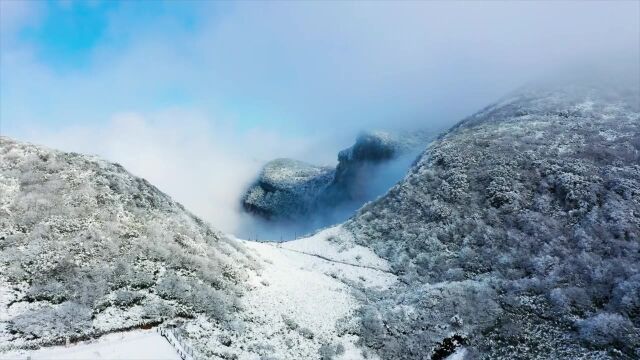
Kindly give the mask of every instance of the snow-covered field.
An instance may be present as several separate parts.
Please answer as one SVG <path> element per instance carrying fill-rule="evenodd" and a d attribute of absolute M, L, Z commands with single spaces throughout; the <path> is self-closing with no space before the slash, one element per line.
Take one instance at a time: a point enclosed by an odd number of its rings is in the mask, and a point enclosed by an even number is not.
<path fill-rule="evenodd" d="M 389 272 L 389 266 L 387 262 L 379 257 L 371 250 L 362 246 L 355 244 L 350 233 L 344 230 L 342 226 L 338 225 L 319 232 L 309 237 L 293 241 L 281 243 L 279 247 L 311 255 L 319 256 L 337 262 L 355 265 L 350 267 L 340 268 L 348 273 L 353 271 L 358 267 L 363 267 L 384 272 Z M 384 279 L 389 279 L 383 276 L 381 285 L 385 285 Z"/>
<path fill-rule="evenodd" d="M 353 296 L 355 288 L 366 287 L 387 288 L 396 282 L 396 277 L 389 272 L 388 264 L 368 249 L 352 243 L 348 232 L 337 226 L 320 232 L 308 238 L 284 243 L 262 243 L 237 239 L 253 253 L 261 264 L 260 270 L 250 272 L 249 289 L 241 299 L 243 329 L 233 334 L 232 345 L 224 346 L 213 340 L 223 335 L 202 316 L 185 324 L 184 329 L 194 349 L 210 349 L 209 354 L 235 353 L 239 359 L 257 359 L 261 356 L 272 356 L 279 359 L 316 359 L 328 351 L 335 353 L 334 359 L 363 359 L 362 350 L 355 345 L 358 339 L 349 329 L 357 325 L 352 316 L 361 303 Z M 32 351 L 16 351 L 0 355 L 0 359 L 106 359 L 179 359 L 177 353 L 169 343 L 155 331 L 133 331 L 103 336 L 95 341 L 67 346 L 53 347 Z M 372 353 L 368 358 L 376 358 Z"/>
<path fill-rule="evenodd" d="M 273 325 L 282 323 L 284 317 L 299 327 L 311 330 L 313 334 L 313 341 L 304 341 L 296 346 L 295 350 L 299 354 L 291 354 L 292 350 L 284 342 L 274 355 L 279 358 L 311 358 L 318 357 L 318 347 L 322 344 L 342 345 L 344 352 L 336 358 L 351 359 L 361 358 L 360 350 L 354 345 L 358 337 L 339 333 L 340 323 L 344 321 L 347 327 L 350 319 L 359 304 L 352 294 L 352 289 L 343 280 L 353 281 L 362 286 L 387 287 L 396 282 L 396 277 L 388 272 L 388 265 L 368 249 L 354 245 L 340 245 L 331 241 L 332 236 L 344 238 L 349 235 L 338 226 L 321 232 L 311 237 L 284 243 L 262 243 L 243 241 L 245 246 L 253 250 L 264 262 L 262 271 L 252 277 L 254 287 L 244 299 L 247 310 L 259 320 L 252 331 L 269 337 L 278 332 L 278 327 Z"/>
<path fill-rule="evenodd" d="M 180 360 L 179 356 L 172 346 L 155 330 L 138 330 L 129 332 L 109 334 L 95 340 L 67 346 L 48 347 L 37 350 L 27 351 L 23 350 L 0 354 L 0 360 L 23 360 L 27 359 L 36 360 L 86 360 L 91 359 L 128 360 Z"/>
<path fill-rule="evenodd" d="M 221 335 L 200 318 L 185 326 L 185 330 L 194 343 L 208 347 L 211 354 L 234 353 L 241 359 L 257 359 L 261 357 L 284 359 L 316 359 L 330 352 L 336 359 L 363 359 L 362 350 L 355 345 L 358 339 L 350 329 L 357 325 L 352 316 L 361 303 L 354 297 L 354 288 L 367 287 L 387 288 L 396 282 L 396 277 L 388 271 L 388 265 L 368 249 L 350 244 L 349 234 L 338 226 L 323 231 L 311 237 L 284 243 L 261 243 L 237 239 L 252 252 L 261 264 L 260 270 L 250 272 L 249 289 L 240 301 L 244 310 L 241 315 L 243 330 L 234 335 L 228 347 L 209 340 Z M 331 241 L 336 237 L 340 237 L 341 241 Z M 376 358 L 370 354 L 368 358 Z"/>

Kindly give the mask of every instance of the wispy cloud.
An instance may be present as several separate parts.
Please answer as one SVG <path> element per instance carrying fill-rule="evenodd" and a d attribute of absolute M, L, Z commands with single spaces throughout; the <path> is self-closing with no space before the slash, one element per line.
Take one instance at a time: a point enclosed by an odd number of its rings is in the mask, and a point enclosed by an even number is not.
<path fill-rule="evenodd" d="M 97 155 L 118 162 L 134 174 L 145 178 L 223 231 L 236 232 L 241 221 L 239 196 L 248 186 L 263 163 L 272 158 L 296 152 L 303 156 L 313 156 L 308 153 L 316 151 L 311 140 L 303 138 L 284 138 L 275 133 L 258 129 L 247 132 L 238 132 L 232 124 L 214 121 L 190 110 L 173 109 L 161 112 L 148 114 L 130 113 L 117 114 L 108 122 L 98 125 L 82 125 L 55 130 L 43 128 L 34 128 L 24 136 L 34 141 L 59 149 Z"/>

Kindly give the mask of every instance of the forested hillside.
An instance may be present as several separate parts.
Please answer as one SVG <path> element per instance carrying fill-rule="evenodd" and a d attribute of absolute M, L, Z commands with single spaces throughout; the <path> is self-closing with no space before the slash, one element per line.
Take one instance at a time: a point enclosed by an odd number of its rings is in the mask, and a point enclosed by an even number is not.
<path fill-rule="evenodd" d="M 235 315 L 238 296 L 243 292 L 247 269 L 255 267 L 255 263 L 238 242 L 227 239 L 146 181 L 131 175 L 120 166 L 93 157 L 56 151 L 14 141 L 3 137 L 0 141 L 0 326 L 0 351 L 16 347 L 47 345 L 91 337 L 112 331 L 156 324 L 164 321 L 201 315 L 222 326 Z"/>
<path fill-rule="evenodd" d="M 361 308 L 361 328 L 364 344 L 388 359 L 441 358 L 463 343 L 470 355 L 485 359 L 595 359 L 640 358 L 640 95 L 636 84 L 630 87 L 612 86 L 528 87 L 462 121 L 430 146 L 405 178 L 384 197 L 366 206 L 344 226 L 352 231 L 359 243 L 373 248 L 377 254 L 390 261 L 395 272 L 402 277 L 404 283 L 386 292 L 366 294 L 372 303 Z"/>

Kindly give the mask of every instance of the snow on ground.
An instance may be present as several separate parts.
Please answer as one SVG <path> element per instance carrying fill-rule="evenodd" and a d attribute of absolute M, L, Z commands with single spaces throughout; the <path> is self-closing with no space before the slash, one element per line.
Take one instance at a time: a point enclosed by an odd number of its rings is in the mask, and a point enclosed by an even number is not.
<path fill-rule="evenodd" d="M 95 340 L 67 346 L 48 347 L 37 350 L 27 351 L 23 350 L 0 354 L 0 360 L 22 360 L 26 359 L 37 360 L 63 360 L 107 359 L 112 360 L 180 360 L 179 356 L 172 346 L 155 330 L 137 330 L 129 332 L 109 334 Z"/>
<path fill-rule="evenodd" d="M 2 349 L 1 345 L 10 340 L 12 337 L 9 333 L 7 328 L 8 322 L 11 318 L 13 316 L 12 311 L 9 310 L 9 306 L 15 299 L 19 297 L 19 290 L 11 286 L 2 274 L 6 271 L 5 267 L 0 266 L 0 349 Z"/>
<path fill-rule="evenodd" d="M 464 359 L 468 352 L 466 348 L 463 347 L 458 349 L 455 352 L 447 357 L 446 360 L 464 360 Z"/>
<path fill-rule="evenodd" d="M 338 354 L 335 359 L 363 359 L 362 350 L 356 346 L 358 339 L 351 331 L 356 324 L 353 316 L 360 304 L 354 295 L 355 287 L 387 288 L 397 281 L 396 276 L 389 272 L 389 265 L 366 248 L 353 244 L 348 233 L 338 226 L 323 231 L 311 237 L 285 243 L 263 243 L 240 240 L 256 257 L 261 264 L 260 268 L 249 273 L 249 288 L 240 299 L 242 311 L 239 316 L 239 330 L 230 333 L 217 327 L 202 316 L 185 323 L 183 329 L 188 342 L 204 356 L 218 358 L 232 354 L 242 360 L 266 358 L 291 359 L 317 359 L 328 350 Z M 134 331 L 108 335 L 93 342 L 79 344 L 69 347 L 54 347 L 31 351 L 16 351 L 0 355 L 0 359 L 57 359 L 179 359 L 176 352 L 167 341 L 154 331 Z M 0 293 L 0 299 L 8 301 L 13 297 L 8 293 Z M 377 358 L 372 353 L 368 353 L 368 360 Z"/>
<path fill-rule="evenodd" d="M 304 239 L 282 243 L 283 248 L 299 251 L 309 254 L 320 255 L 335 260 L 357 265 L 380 269 L 380 270 L 389 271 L 389 266 L 387 262 L 377 256 L 374 252 L 369 249 L 354 243 L 351 234 L 339 225 L 324 230 Z"/>
<path fill-rule="evenodd" d="M 332 236 L 347 236 L 340 227 L 334 227 L 309 238 L 283 243 L 261 243 L 242 240 L 243 244 L 254 252 L 263 262 L 263 268 L 251 277 L 252 288 L 242 299 L 251 323 L 251 336 L 262 338 L 274 347 L 272 356 L 285 359 L 318 358 L 318 349 L 323 344 L 344 347 L 344 352 L 335 359 L 362 359 L 361 350 L 354 345 L 358 339 L 355 335 L 343 334 L 338 330 L 341 326 L 347 326 L 354 312 L 360 305 L 352 294 L 352 289 L 342 279 L 354 281 L 363 286 L 388 287 L 396 281 L 396 277 L 388 272 L 388 265 L 367 249 L 353 245 L 341 250 L 340 242 L 326 239 Z M 296 339 L 291 337 L 292 327 L 297 331 L 307 328 L 313 333 Z M 293 347 L 291 339 L 296 341 Z"/>

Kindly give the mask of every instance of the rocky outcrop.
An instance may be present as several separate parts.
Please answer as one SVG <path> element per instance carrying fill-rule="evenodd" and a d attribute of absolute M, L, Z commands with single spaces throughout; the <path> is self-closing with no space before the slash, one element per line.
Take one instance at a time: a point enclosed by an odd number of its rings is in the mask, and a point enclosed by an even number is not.
<path fill-rule="evenodd" d="M 247 191 L 241 201 L 246 211 L 270 220 L 300 220 L 339 206 L 347 202 L 357 202 L 356 208 L 370 199 L 365 191 L 367 183 L 372 181 L 373 171 L 376 167 L 412 150 L 424 143 L 427 136 L 419 136 L 415 134 L 403 138 L 381 131 L 360 134 L 354 145 L 338 153 L 338 164 L 336 168 L 316 166 L 292 159 L 278 159 L 271 161 L 265 165 L 256 181 Z"/>
<path fill-rule="evenodd" d="M 262 170 L 255 184 L 248 189 L 242 200 L 244 208 L 248 211 L 268 219 L 290 219 L 309 212 L 312 206 L 317 203 L 318 198 L 322 193 L 333 181 L 335 170 L 329 167 L 321 167 L 290 159 L 276 159 L 266 164 Z"/>
<path fill-rule="evenodd" d="M 349 148 L 340 151 L 338 155 L 338 164 L 336 168 L 334 178 L 327 190 L 323 195 L 322 201 L 328 204 L 335 204 L 345 201 L 364 199 L 366 195 L 362 191 L 367 187 L 363 185 L 368 181 L 372 181 L 369 177 L 371 174 L 370 168 L 377 165 L 393 159 L 402 153 L 409 150 L 415 144 L 402 142 L 394 136 L 388 133 L 379 131 L 360 134 L 357 139 L 355 144 Z"/>

